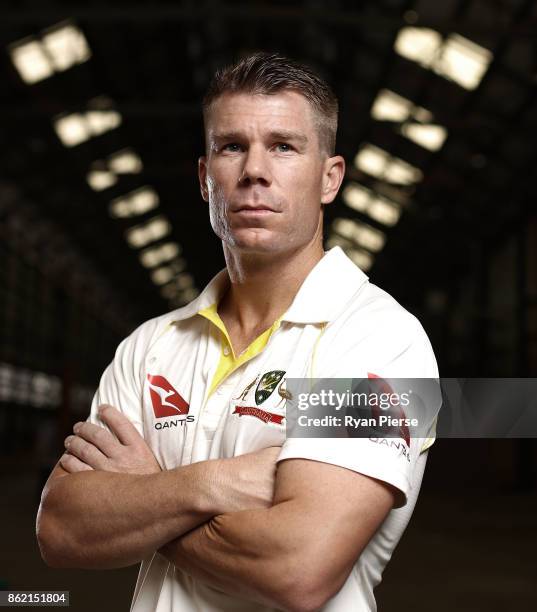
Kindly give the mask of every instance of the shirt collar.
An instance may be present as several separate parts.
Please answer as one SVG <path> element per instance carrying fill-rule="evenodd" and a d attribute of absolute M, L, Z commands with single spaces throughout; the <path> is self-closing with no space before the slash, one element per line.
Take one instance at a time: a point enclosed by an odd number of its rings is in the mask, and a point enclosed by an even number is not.
<path fill-rule="evenodd" d="M 345 254 L 340 247 L 334 247 L 318 262 L 305 279 L 287 312 L 281 317 L 282 321 L 304 324 L 311 323 L 323 323 L 332 321 L 363 284 L 368 281 L 368 276 L 357 267 Z M 229 277 L 225 267 L 211 280 L 199 296 L 194 300 L 174 313 L 173 323 L 192 317 L 200 311 L 217 303 L 229 285 Z"/>
<path fill-rule="evenodd" d="M 283 321 L 305 324 L 310 323 L 323 323 L 332 321 L 339 313 L 363 284 L 368 281 L 368 276 L 355 265 L 347 256 L 340 247 L 335 247 L 328 251 L 310 272 L 304 281 L 291 305 L 282 318 Z"/>
<path fill-rule="evenodd" d="M 187 319 L 197 314 L 201 311 L 212 306 L 219 301 L 225 292 L 229 285 L 229 278 L 226 267 L 215 275 L 198 297 L 183 307 L 174 312 L 174 318 L 171 323 L 173 323 Z"/>

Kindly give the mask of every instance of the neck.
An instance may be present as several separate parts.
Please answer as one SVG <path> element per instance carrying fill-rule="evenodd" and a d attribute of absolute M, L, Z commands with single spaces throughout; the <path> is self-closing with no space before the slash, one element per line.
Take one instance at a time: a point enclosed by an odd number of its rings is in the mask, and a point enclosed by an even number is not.
<path fill-rule="evenodd" d="M 230 288 L 219 304 L 218 311 L 225 322 L 232 322 L 239 327 L 246 330 L 269 325 L 286 311 L 292 302 L 304 280 L 311 270 L 324 255 L 321 241 L 317 240 L 294 252 L 279 255 L 269 254 L 255 254 L 233 251 L 224 244 L 224 252 L 230 280 Z"/>

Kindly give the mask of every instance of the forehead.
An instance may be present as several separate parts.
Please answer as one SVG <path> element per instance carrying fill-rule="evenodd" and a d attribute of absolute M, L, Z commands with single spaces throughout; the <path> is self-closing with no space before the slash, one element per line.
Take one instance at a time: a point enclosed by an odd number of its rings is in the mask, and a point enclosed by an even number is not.
<path fill-rule="evenodd" d="M 315 114 L 308 100 L 302 95 L 293 91 L 283 91 L 275 94 L 259 94 L 239 93 L 225 94 L 216 99 L 212 104 L 208 112 L 206 129 L 209 137 L 216 133 L 241 130 L 245 132 L 265 129 L 276 130 L 280 128 L 309 133 L 316 130 Z"/>

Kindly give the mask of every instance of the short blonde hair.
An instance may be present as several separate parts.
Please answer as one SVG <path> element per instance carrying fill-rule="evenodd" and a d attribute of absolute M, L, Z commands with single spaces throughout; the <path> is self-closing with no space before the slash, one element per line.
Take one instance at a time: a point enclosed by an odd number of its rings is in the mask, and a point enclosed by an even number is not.
<path fill-rule="evenodd" d="M 210 83 L 202 104 L 204 120 L 206 124 L 211 105 L 218 97 L 226 93 L 275 94 L 285 90 L 298 92 L 306 98 L 314 110 L 318 120 L 319 142 L 321 150 L 329 156 L 333 156 L 335 152 L 338 115 L 338 100 L 329 85 L 310 68 L 286 57 L 275 53 L 258 52 L 247 56 L 236 63 L 225 67 L 217 71 Z"/>

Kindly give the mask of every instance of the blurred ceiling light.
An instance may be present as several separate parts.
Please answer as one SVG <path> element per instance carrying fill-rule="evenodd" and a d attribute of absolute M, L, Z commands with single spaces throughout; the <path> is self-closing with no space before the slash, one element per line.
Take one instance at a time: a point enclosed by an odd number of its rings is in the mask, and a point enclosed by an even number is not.
<path fill-rule="evenodd" d="M 146 212 L 158 206 L 159 202 L 158 194 L 151 188 L 146 186 L 131 192 L 130 199 L 138 213 Z"/>
<path fill-rule="evenodd" d="M 382 224 L 389 226 L 394 226 L 399 220 L 401 213 L 400 207 L 395 203 L 380 197 L 373 197 L 368 208 L 367 213 L 371 218 Z"/>
<path fill-rule="evenodd" d="M 115 111 L 111 110 L 94 110 L 84 113 L 75 113 L 54 119 L 54 128 L 58 136 L 63 144 L 68 147 L 75 146 L 90 139 L 93 136 L 99 135 L 116 127 L 121 124 L 121 115 Z"/>
<path fill-rule="evenodd" d="M 176 283 L 177 287 L 181 290 L 185 290 L 193 286 L 193 279 L 191 275 L 187 273 L 182 273 L 177 276 Z"/>
<path fill-rule="evenodd" d="M 92 136 L 88 125 L 83 114 L 78 113 L 73 114 L 61 117 L 54 120 L 54 128 L 58 136 L 63 144 L 68 147 L 75 146 L 87 140 Z"/>
<path fill-rule="evenodd" d="M 177 290 L 173 282 L 161 288 L 160 292 L 163 298 L 167 299 L 172 307 L 180 307 L 190 302 L 199 295 L 199 291 L 195 287 L 191 287 L 183 291 Z"/>
<path fill-rule="evenodd" d="M 366 212 L 371 198 L 371 191 L 359 184 L 354 182 L 350 182 L 344 187 L 342 194 L 345 203 L 352 209 L 362 212 Z"/>
<path fill-rule="evenodd" d="M 398 158 L 392 157 L 386 167 L 384 174 L 384 179 L 391 183 L 403 185 L 409 185 L 417 183 L 421 181 L 423 177 L 423 173 L 418 169 Z"/>
<path fill-rule="evenodd" d="M 384 89 L 380 91 L 373 105 L 371 114 L 374 119 L 398 122 L 402 124 L 401 129 L 402 134 L 417 144 L 431 151 L 437 151 L 442 147 L 447 136 L 447 130 L 443 127 L 433 123 L 433 116 L 431 112 L 424 108 L 416 106 L 409 100 L 389 90 Z"/>
<path fill-rule="evenodd" d="M 493 56 L 491 52 L 470 40 L 463 37 L 457 34 L 451 34 L 447 39 L 440 56 L 433 66 L 434 71 L 444 77 L 454 81 L 463 87 L 469 90 L 475 89 L 479 84 L 488 68 Z"/>
<path fill-rule="evenodd" d="M 87 181 L 91 188 L 96 191 L 101 191 L 110 187 L 117 183 L 117 179 L 116 175 L 108 171 L 104 170 L 92 170 L 87 175 Z"/>
<path fill-rule="evenodd" d="M 438 151 L 443 145 L 447 136 L 447 130 L 443 127 L 439 125 L 429 124 L 424 125 L 416 123 L 409 123 L 401 126 L 401 132 L 403 135 L 419 145 L 431 151 Z"/>
<path fill-rule="evenodd" d="M 157 207 L 159 203 L 158 195 L 151 187 L 142 187 L 124 196 L 114 199 L 110 204 L 109 211 L 111 216 L 117 218 L 124 218 L 141 215 Z"/>
<path fill-rule="evenodd" d="M 199 292 L 194 285 L 194 281 L 191 275 L 187 273 L 181 273 L 177 274 L 174 270 L 174 266 L 170 264 L 169 268 L 174 272 L 173 280 L 171 280 L 163 287 L 161 289 L 160 293 L 164 298 L 174 302 L 176 304 L 183 304 L 189 302 L 199 295 Z"/>
<path fill-rule="evenodd" d="M 180 289 L 177 284 L 177 279 L 170 282 L 161 288 L 160 293 L 164 298 L 178 304 L 185 304 L 196 298 L 199 294 L 197 288 L 191 285 L 184 289 Z"/>
<path fill-rule="evenodd" d="M 369 174 L 380 178 L 383 176 L 389 155 L 383 150 L 373 145 L 365 144 L 358 153 L 355 158 L 354 163 L 357 168 Z"/>
<path fill-rule="evenodd" d="M 85 116 L 92 135 L 99 135 L 116 128 L 121 124 L 122 119 L 120 114 L 114 110 L 92 110 L 86 112 Z"/>
<path fill-rule="evenodd" d="M 189 287 L 181 292 L 180 295 L 182 299 L 183 303 L 187 303 L 191 301 L 196 298 L 199 294 L 199 291 L 194 287 Z"/>
<path fill-rule="evenodd" d="M 374 259 L 373 255 L 370 253 L 361 249 L 355 248 L 346 249 L 346 254 L 358 267 L 364 271 L 368 271 L 371 267 L 373 263 Z"/>
<path fill-rule="evenodd" d="M 181 249 L 177 243 L 167 242 L 168 243 L 146 249 L 140 253 L 139 257 L 143 267 L 152 268 L 162 263 L 170 260 L 179 255 Z"/>
<path fill-rule="evenodd" d="M 47 78 L 54 74 L 54 69 L 49 58 L 39 42 L 34 39 L 27 39 L 14 44 L 9 47 L 9 51 L 13 63 L 23 81 L 28 84 L 32 84 Z"/>
<path fill-rule="evenodd" d="M 338 246 L 344 249 L 348 247 L 352 247 L 353 242 L 333 232 L 332 231 L 326 243 L 327 250 Z"/>
<path fill-rule="evenodd" d="M 118 180 L 118 175 L 139 173 L 142 169 L 142 162 L 136 153 L 130 149 L 125 149 L 108 157 L 107 161 L 101 160 L 96 161 L 92 164 L 91 169 L 87 176 L 87 180 L 90 186 L 96 191 L 100 191 L 116 184 Z"/>
<path fill-rule="evenodd" d="M 358 183 L 351 182 L 346 185 L 343 191 L 343 198 L 345 203 L 351 208 L 368 215 L 373 219 L 385 225 L 392 226 L 398 222 L 401 214 L 401 209 L 400 205 L 388 199 L 378 195 Z"/>
<path fill-rule="evenodd" d="M 424 108 L 415 106 L 413 102 L 403 97 L 388 89 L 384 89 L 379 92 L 373 104 L 371 114 L 374 119 L 379 120 L 402 122 L 412 118 L 424 123 L 430 122 L 434 119 L 432 113 Z"/>
<path fill-rule="evenodd" d="M 81 30 L 71 23 L 65 23 L 48 30 L 42 37 L 42 43 L 51 59 L 55 69 L 58 71 L 64 71 L 74 65 L 83 63 L 91 58 L 91 52 L 88 43 Z"/>
<path fill-rule="evenodd" d="M 80 64 L 91 58 L 91 51 L 82 31 L 71 23 L 65 22 L 44 31 L 41 39 L 32 37 L 24 39 L 9 46 L 9 51 L 12 61 L 24 82 L 28 84 L 32 84 L 52 76 L 56 72 L 64 71 L 76 64 Z"/>
<path fill-rule="evenodd" d="M 385 180 L 391 183 L 406 185 L 414 184 L 422 180 L 423 174 L 419 169 L 396 157 L 392 156 L 384 150 L 371 144 L 364 144 L 356 156 L 354 162 L 355 166 L 360 170 L 377 178 Z"/>
<path fill-rule="evenodd" d="M 174 273 L 173 269 L 167 266 L 163 266 L 151 272 L 151 279 L 154 284 L 161 285 L 167 283 L 174 277 Z"/>
<path fill-rule="evenodd" d="M 390 90 L 384 89 L 379 92 L 374 102 L 371 112 L 372 117 L 377 120 L 381 120 L 401 122 L 405 121 L 409 116 L 414 105 L 411 101 L 396 94 Z"/>
<path fill-rule="evenodd" d="M 385 234 L 367 224 L 359 222 L 355 220 L 343 218 L 338 218 L 333 221 L 332 226 L 333 230 L 345 238 L 352 240 L 355 244 L 373 252 L 381 251 L 385 243 Z"/>
<path fill-rule="evenodd" d="M 171 230 L 171 225 L 167 219 L 162 215 L 158 215 L 145 222 L 127 230 L 126 235 L 126 239 L 129 245 L 134 248 L 140 248 L 150 243 L 160 239 L 169 234 Z"/>
<path fill-rule="evenodd" d="M 439 32 L 428 28 L 404 27 L 399 32 L 394 47 L 398 54 L 419 64 L 424 67 L 432 70 L 437 74 L 456 83 L 469 90 L 475 89 L 479 84 L 489 65 L 493 56 L 489 50 L 458 34 L 452 33 L 444 40 Z"/>
<path fill-rule="evenodd" d="M 109 169 L 117 174 L 137 174 L 141 172 L 143 168 L 141 160 L 137 154 L 131 149 L 125 149 L 108 157 L 108 165 Z"/>
<path fill-rule="evenodd" d="M 399 32 L 394 45 L 395 51 L 401 56 L 418 63 L 426 68 L 430 67 L 439 52 L 443 42 L 442 36 L 437 31 L 428 28 L 410 27 L 403 27 Z"/>

